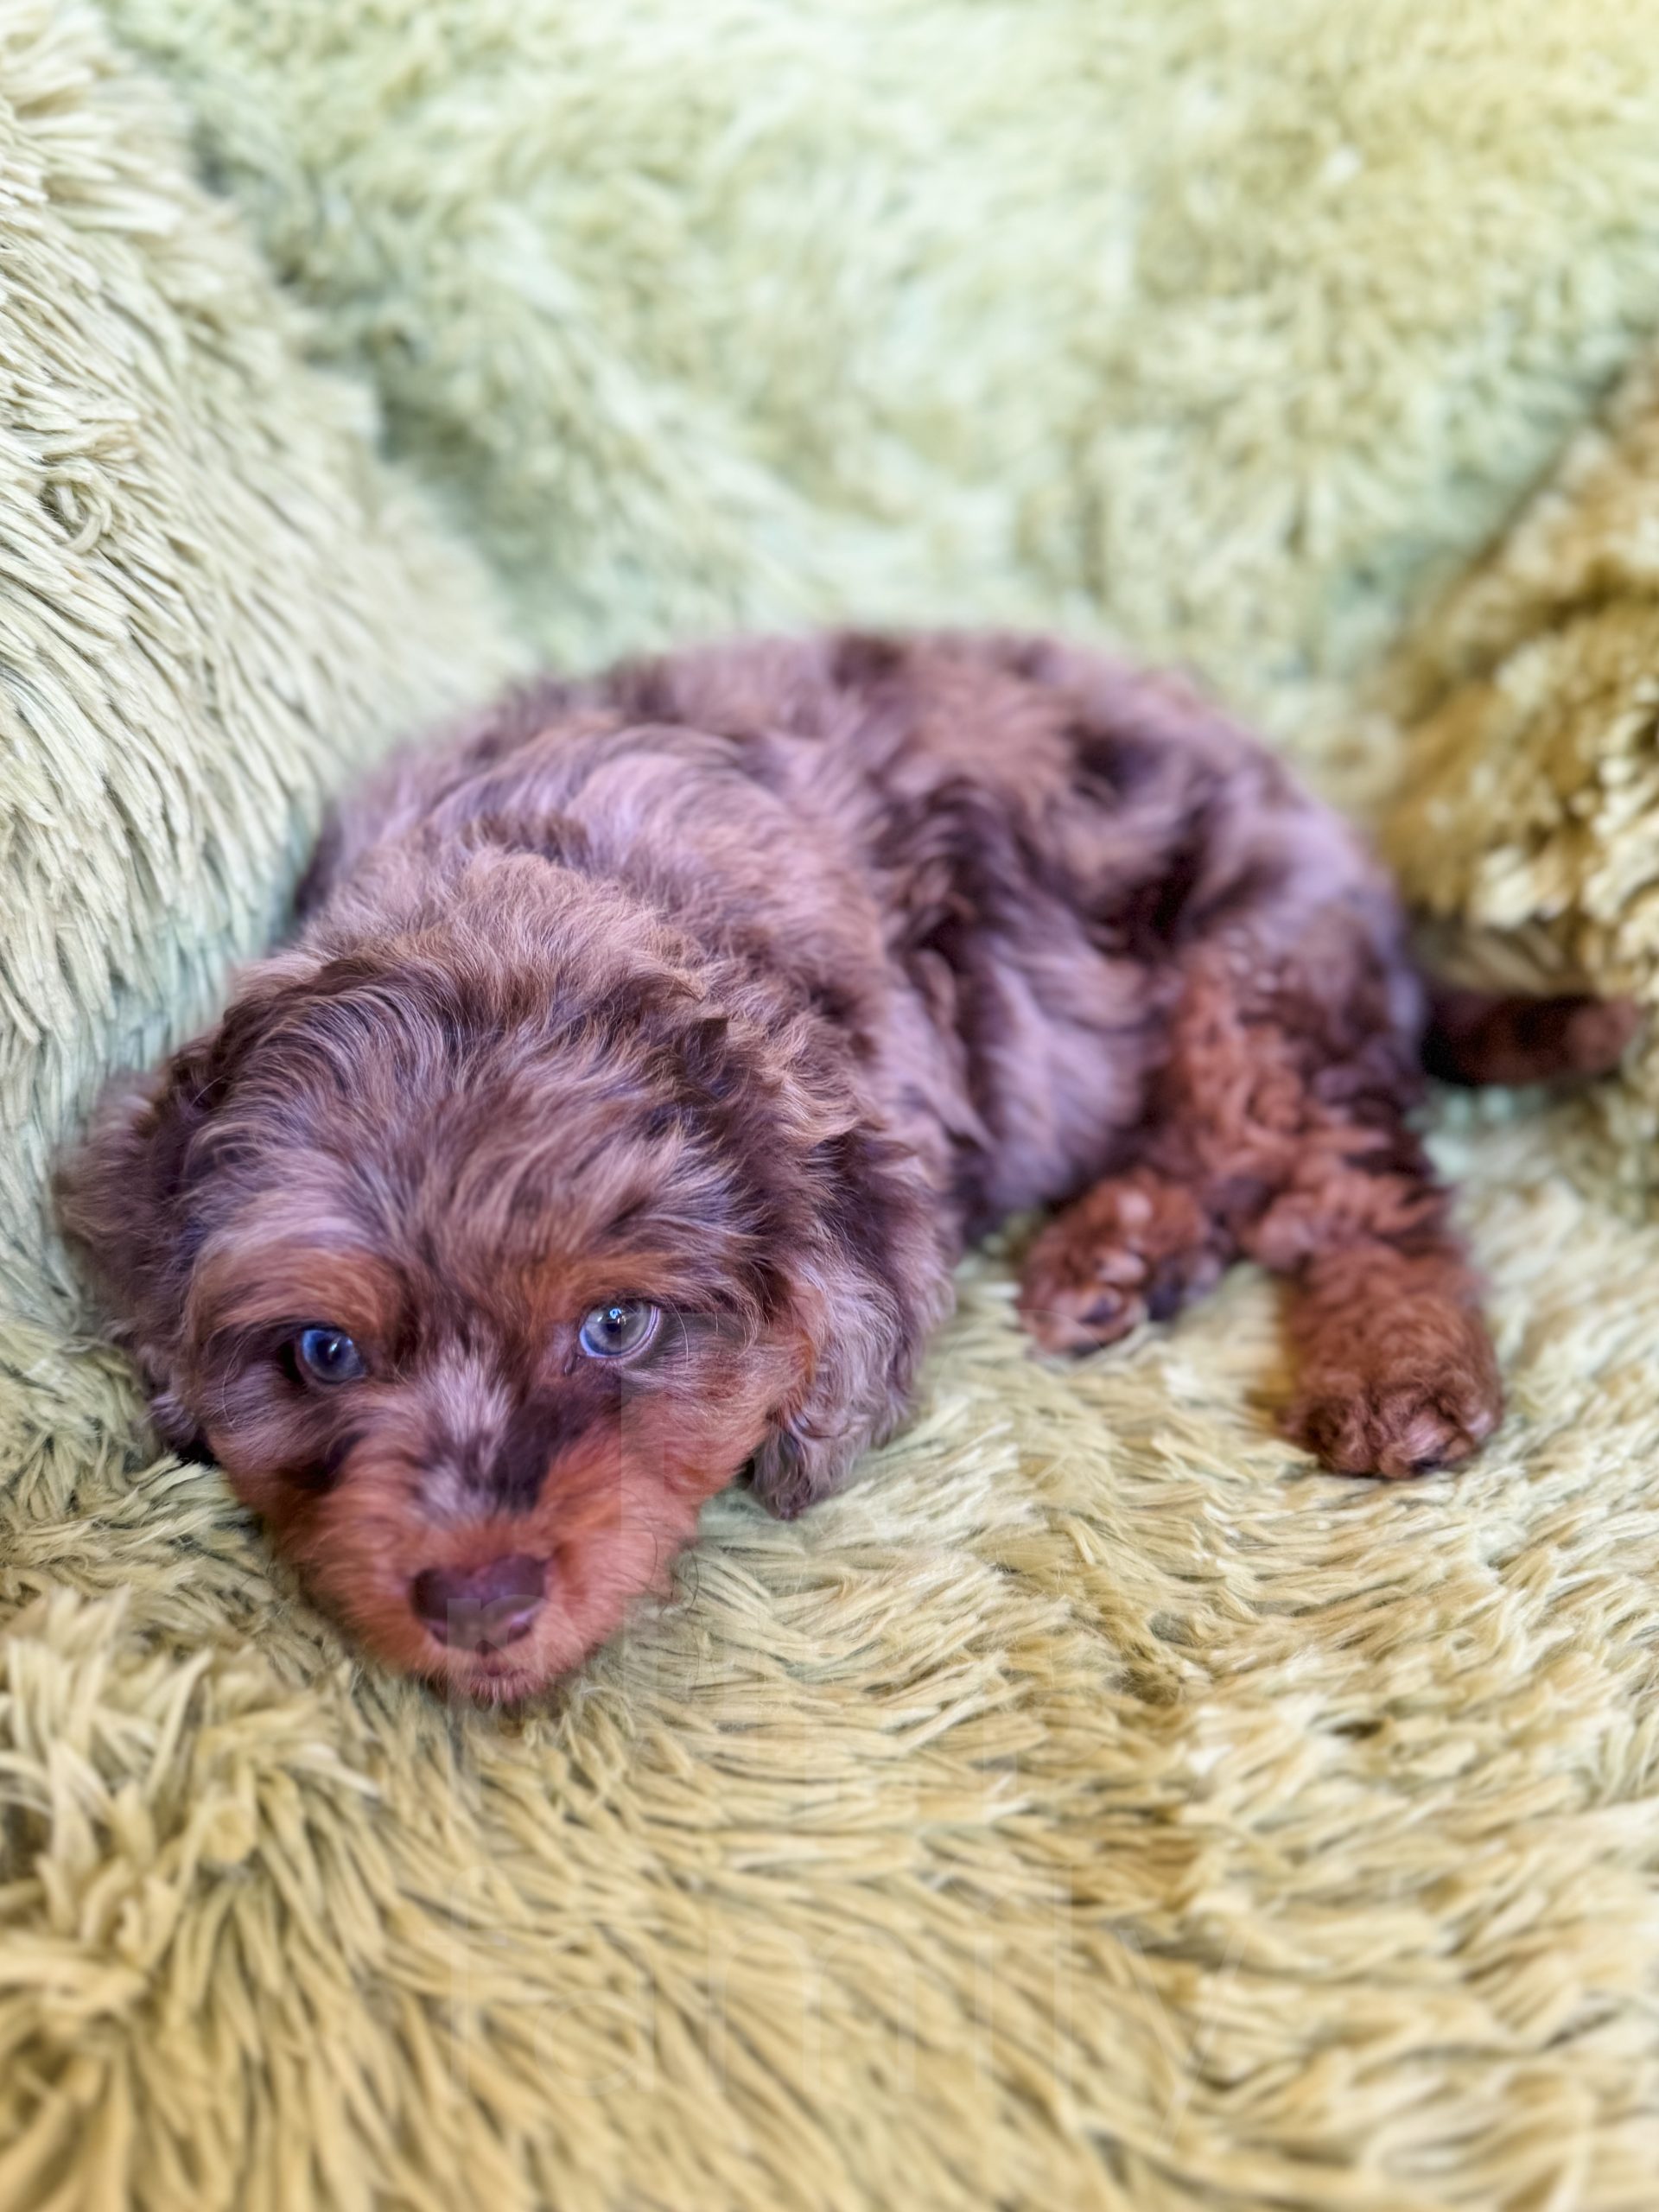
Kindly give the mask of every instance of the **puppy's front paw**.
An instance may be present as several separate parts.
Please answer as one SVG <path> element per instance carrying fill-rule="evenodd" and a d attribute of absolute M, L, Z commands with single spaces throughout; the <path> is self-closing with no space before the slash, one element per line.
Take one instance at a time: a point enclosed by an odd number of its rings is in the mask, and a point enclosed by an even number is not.
<path fill-rule="evenodd" d="M 1305 1369 L 1298 1398 L 1284 1419 L 1285 1431 L 1335 1472 L 1400 1478 L 1457 1465 L 1468 1459 L 1495 1430 L 1503 1414 L 1502 1390 L 1491 1344 L 1478 1316 L 1460 1314 L 1453 1341 L 1428 1356 L 1419 1340 L 1400 1347 L 1392 1357 L 1386 1342 L 1338 1363 L 1314 1358 Z"/>
<path fill-rule="evenodd" d="M 1191 1192 L 1142 1169 L 1098 1185 L 1052 1223 L 1037 1238 L 1026 1259 L 1018 1308 L 1025 1326 L 1043 1351 L 1081 1354 L 1117 1340 L 1146 1319 L 1165 1319 L 1216 1283 L 1224 1264 L 1211 1222 Z"/>

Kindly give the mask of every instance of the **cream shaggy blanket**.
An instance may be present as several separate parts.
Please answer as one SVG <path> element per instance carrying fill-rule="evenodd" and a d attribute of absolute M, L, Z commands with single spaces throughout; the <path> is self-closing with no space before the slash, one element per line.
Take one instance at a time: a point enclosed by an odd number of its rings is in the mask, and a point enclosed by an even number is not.
<path fill-rule="evenodd" d="M 1637 676 L 1581 685 L 1548 797 L 1528 817 L 1493 680 L 1552 698 L 1593 664 L 1526 640 L 1602 599 L 1586 499 L 1615 503 L 1620 460 L 1565 480 L 1571 527 L 1523 526 L 1525 575 L 1422 629 L 1411 680 L 1378 671 L 1418 601 L 1478 549 L 1659 321 L 1659 0 L 1143 1 L 1104 11 L 1069 0 L 0 0 L 0 2205 L 8 2212 L 393 2212 L 1037 2206 L 1141 2212 L 1650 2212 L 1659 2170 L 1659 1252 L 1569 1110 L 1510 1099 L 1446 1113 L 1438 1141 L 1488 1272 L 1514 1410 L 1471 1472 L 1393 1489 L 1320 1477 L 1273 1433 L 1281 1372 L 1269 1291 L 1244 1274 L 1178 1325 L 1065 1371 L 1028 1358 L 995 1250 L 970 1263 L 913 1427 L 843 1497 L 788 1528 L 720 1500 L 678 1591 L 558 1694 L 517 1716 L 456 1711 L 362 1668 L 274 1570 L 213 1471 L 157 1457 L 123 1365 L 92 1343 L 43 1205 L 46 1166 L 105 1071 L 200 1020 L 233 958 L 270 934 L 327 789 L 391 733 L 442 715 L 535 652 L 576 660 L 729 622 L 859 613 L 1045 619 L 1192 661 L 1343 789 L 1377 789 L 1408 758 L 1401 857 L 1452 918 L 1570 931 L 1591 881 L 1539 856 L 1599 850 L 1649 804 Z M 1522 859 L 1483 874 L 1495 823 Z"/>
<path fill-rule="evenodd" d="M 1659 366 L 1644 360 L 1598 422 L 1579 435 L 1510 531 L 1412 638 L 1379 690 L 1406 723 L 1405 772 L 1385 823 L 1386 837 L 1411 897 L 1487 965 L 1500 961 L 1659 1002 Z M 1629 1053 L 1624 1078 L 1586 1101 L 1590 1173 L 1649 1215 L 1659 1186 L 1659 1019 Z"/>

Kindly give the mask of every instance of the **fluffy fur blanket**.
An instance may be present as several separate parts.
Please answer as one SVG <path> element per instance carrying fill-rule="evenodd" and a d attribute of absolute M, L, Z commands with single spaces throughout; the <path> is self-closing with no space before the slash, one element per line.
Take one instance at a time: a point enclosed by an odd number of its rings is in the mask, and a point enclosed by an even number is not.
<path fill-rule="evenodd" d="M 1386 1489 L 1319 1476 L 1279 1440 L 1270 1294 L 1246 1276 L 1180 1323 L 1067 1372 L 1029 1359 L 995 1252 L 970 1262 L 915 1427 L 835 1503 L 787 1527 L 722 1499 L 679 1592 L 554 1698 L 515 1716 L 458 1711 L 363 1667 L 282 1580 L 213 1471 L 157 1455 L 119 1363 L 93 1347 L 41 1204 L 46 1163 L 105 1070 L 182 1032 L 275 920 L 327 787 L 389 732 L 446 712 L 533 652 L 575 661 L 732 622 L 862 613 L 1047 620 L 1192 661 L 1344 789 L 1380 786 L 1396 761 L 1386 714 L 1358 705 L 1412 606 L 1490 534 L 1659 317 L 1656 0 L 1127 4 L 627 0 L 600 11 L 537 0 L 118 0 L 0 9 L 0 2202 L 20 2212 L 701 2207 L 1496 2208 L 1645 2209 L 1659 2165 L 1659 1255 L 1562 1112 L 1512 1101 L 1445 1120 L 1511 1380 L 1511 1420 L 1470 1474 Z M 1417 756 L 1456 798 L 1403 837 L 1418 887 L 1459 914 L 1494 820 L 1535 859 L 1594 810 L 1527 818 L 1484 708 Z M 1534 584 L 1416 703 L 1519 656 L 1535 611 L 1589 592 L 1573 537 L 1530 530 Z M 1576 748 L 1630 758 L 1623 678 L 1571 722 Z"/>
<path fill-rule="evenodd" d="M 1547 976 L 1570 976 L 1659 1007 L 1659 377 L 1645 361 L 1621 389 L 1602 420 L 1581 432 L 1510 531 L 1411 639 L 1383 688 L 1407 725 L 1403 773 L 1385 825 L 1387 842 L 1413 899 L 1481 962 L 1499 958 Z M 1636 1212 L 1651 1212 L 1659 1152 L 1659 1022 L 1650 1019 L 1618 1084 L 1601 1087 L 1586 1102 L 1584 1160 L 1592 1179 L 1629 1195 Z"/>

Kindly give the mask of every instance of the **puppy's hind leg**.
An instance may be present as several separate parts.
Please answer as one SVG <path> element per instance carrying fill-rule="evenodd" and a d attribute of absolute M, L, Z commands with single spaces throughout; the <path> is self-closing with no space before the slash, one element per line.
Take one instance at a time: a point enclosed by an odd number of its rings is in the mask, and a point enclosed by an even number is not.
<path fill-rule="evenodd" d="M 1199 950 L 1188 963 L 1141 1162 L 1081 1198 L 1037 1238 L 1027 1262 L 1020 1310 L 1034 1337 L 1051 1351 L 1103 1344 L 1210 1286 L 1233 1256 L 1246 1255 L 1288 1279 L 1299 1384 L 1286 1429 L 1338 1471 L 1402 1476 L 1461 1461 L 1490 1434 L 1502 1414 L 1501 1388 L 1471 1268 L 1448 1220 L 1448 1202 L 1406 1116 L 1419 1090 L 1414 1040 L 1395 1025 L 1384 970 L 1338 923 L 1320 938 L 1319 963 L 1267 954 L 1248 935 Z"/>
<path fill-rule="evenodd" d="M 1298 1357 L 1298 1390 L 1283 1423 L 1287 1433 L 1335 1471 L 1401 1478 L 1458 1464 L 1470 1456 L 1497 1427 L 1503 1407 L 1492 1344 L 1478 1307 L 1471 1274 L 1455 1242 L 1442 1231 L 1427 1230 L 1406 1238 L 1370 1238 L 1310 1255 L 1296 1270 L 1289 1330 Z"/>
<path fill-rule="evenodd" d="M 1283 1426 L 1333 1471 L 1400 1477 L 1462 1462 L 1492 1433 L 1503 1414 L 1501 1383 L 1471 1267 L 1449 1219 L 1449 1202 L 1407 1116 L 1421 1092 L 1414 1038 L 1393 1014 L 1388 971 L 1336 927 L 1325 935 L 1319 956 L 1255 967 L 1236 951 L 1196 963 L 1178 1025 L 1178 1077 L 1186 1093 L 1180 1122 L 1202 1160 L 1212 1194 L 1231 1187 L 1238 1195 L 1234 1218 L 1241 1251 L 1290 1282 L 1289 1332 L 1297 1358 L 1297 1392 Z"/>

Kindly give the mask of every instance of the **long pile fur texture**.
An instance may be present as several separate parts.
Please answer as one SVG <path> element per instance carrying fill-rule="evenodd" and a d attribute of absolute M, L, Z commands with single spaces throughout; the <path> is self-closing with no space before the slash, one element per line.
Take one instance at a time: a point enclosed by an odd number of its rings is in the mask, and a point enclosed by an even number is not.
<path fill-rule="evenodd" d="M 483 696 L 526 645 L 576 662 L 741 619 L 1035 617 L 1194 660 L 1338 784 L 1385 780 L 1395 756 L 1352 702 L 1408 603 L 1488 534 L 1659 314 L 1659 9 L 1646 0 L 1181 5 L 865 8 L 119 0 L 110 13 L 182 92 L 203 156 L 311 315 L 303 324 L 198 183 L 164 97 L 80 7 L 20 0 L 0 16 L 0 219 L 8 331 L 0 438 L 5 1323 L 0 1344 L 0 2203 L 18 2212 L 414 2212 L 1050 2205 L 1140 2212 L 1647 2211 L 1659 2166 L 1659 1257 L 1561 1110 L 1483 1103 L 1443 1125 L 1510 1375 L 1510 1421 L 1469 1473 L 1393 1489 L 1321 1478 L 1273 1433 L 1282 1376 L 1269 1292 L 1246 1276 L 1178 1325 L 1065 1372 L 1028 1359 L 998 1252 L 970 1262 L 915 1426 L 836 1502 L 787 1527 L 721 1499 L 670 1605 L 526 1713 L 459 1712 L 365 1669 L 297 1599 L 213 1471 L 157 1455 L 121 1363 L 87 1344 L 40 1204 L 44 1164 L 102 1072 L 195 1027 L 231 959 L 269 933 L 326 789 L 388 731 Z M 518 615 L 509 635 L 477 556 L 372 454 L 363 402 L 305 365 L 307 350 L 374 379 L 390 435 L 492 562 Z M 1445 864 L 1490 836 L 1475 776 Z"/>
<path fill-rule="evenodd" d="M 1382 826 L 1407 892 L 1479 969 L 1583 980 L 1605 995 L 1628 994 L 1651 1012 L 1620 1084 L 1602 1088 L 1586 1102 L 1584 1136 L 1596 1175 L 1650 1215 L 1659 1176 L 1659 887 L 1655 879 L 1659 808 L 1659 373 L 1645 360 L 1625 382 L 1599 420 L 1582 431 L 1506 536 L 1420 627 L 1378 688 L 1406 726 L 1398 795 Z"/>
<path fill-rule="evenodd" d="M 1149 658 L 1196 661 L 1240 707 L 1287 729 L 1346 705 L 1337 690 L 1395 630 L 1402 605 L 1482 543 L 1659 314 L 1659 111 L 1654 0 L 1382 0 L 1363 8 L 1291 0 L 798 0 L 781 9 L 743 0 L 111 0 L 111 18 L 188 96 L 209 172 L 235 192 L 278 272 L 319 312 L 318 343 L 377 382 L 393 443 L 436 480 L 509 582 L 521 626 L 549 660 L 584 666 L 716 631 L 837 620 L 1106 625 Z"/>

